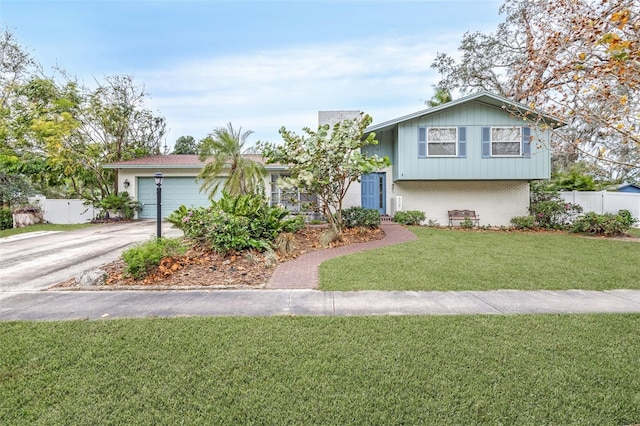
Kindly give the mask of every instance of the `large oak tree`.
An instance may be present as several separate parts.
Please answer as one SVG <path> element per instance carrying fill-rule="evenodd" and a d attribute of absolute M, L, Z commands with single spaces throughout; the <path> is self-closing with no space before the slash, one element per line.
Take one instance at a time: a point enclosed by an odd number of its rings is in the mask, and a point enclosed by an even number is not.
<path fill-rule="evenodd" d="M 439 87 L 464 94 L 482 89 L 492 91 L 555 116 L 567 124 L 557 135 L 555 142 L 556 159 L 563 167 L 580 159 L 595 164 L 606 178 L 640 180 L 640 41 L 640 4 L 635 0 L 608 0 L 586 1 L 562 0 L 507 0 L 499 10 L 506 18 L 493 33 L 465 33 L 460 46 L 461 56 L 457 61 L 449 54 L 441 52 L 431 66 L 443 75 Z M 525 119 L 537 121 L 541 118 L 530 115 Z"/>

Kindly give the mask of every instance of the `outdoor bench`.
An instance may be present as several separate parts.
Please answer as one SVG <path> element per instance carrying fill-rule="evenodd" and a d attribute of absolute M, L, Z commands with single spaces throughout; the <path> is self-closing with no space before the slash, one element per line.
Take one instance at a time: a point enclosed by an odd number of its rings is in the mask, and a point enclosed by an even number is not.
<path fill-rule="evenodd" d="M 453 222 L 457 220 L 458 221 L 463 221 L 466 219 L 471 219 L 475 224 L 475 226 L 479 226 L 479 217 L 474 210 L 449 210 L 448 213 L 449 222 L 449 226 L 453 226 Z"/>

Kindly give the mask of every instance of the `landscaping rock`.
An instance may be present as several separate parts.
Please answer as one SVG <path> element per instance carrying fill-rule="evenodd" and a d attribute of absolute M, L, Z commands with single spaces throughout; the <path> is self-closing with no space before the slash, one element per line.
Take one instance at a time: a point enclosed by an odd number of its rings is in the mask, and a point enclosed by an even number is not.
<path fill-rule="evenodd" d="M 94 269 L 92 270 L 85 271 L 75 277 L 76 284 L 82 287 L 93 286 L 97 286 L 104 285 L 108 276 L 107 272 L 101 269 Z"/>

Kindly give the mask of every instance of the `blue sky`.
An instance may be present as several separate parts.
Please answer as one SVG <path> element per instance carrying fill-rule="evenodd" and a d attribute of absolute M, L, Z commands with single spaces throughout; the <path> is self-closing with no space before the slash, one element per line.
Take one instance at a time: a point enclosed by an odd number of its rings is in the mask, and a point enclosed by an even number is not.
<path fill-rule="evenodd" d="M 502 18 L 498 13 L 501 1 L 486 0 L 364 1 L 300 1 L 65 0 L 0 0 L 0 26 L 9 29 L 43 67 L 47 75 L 53 75 L 52 67 L 58 65 L 90 87 L 107 75 L 129 74 L 151 94 L 145 106 L 167 119 L 169 130 L 165 141 L 170 147 L 180 135 L 190 135 L 198 139 L 229 122 L 255 132 L 248 141 L 281 141 L 277 130 L 282 126 L 299 133 L 304 126 L 316 128 L 318 110 L 356 109 L 369 113 L 377 123 L 420 110 L 433 93 L 431 88 L 440 78 L 429 66 L 438 51 L 456 54 L 462 35 L 468 31 L 493 31 Z"/>

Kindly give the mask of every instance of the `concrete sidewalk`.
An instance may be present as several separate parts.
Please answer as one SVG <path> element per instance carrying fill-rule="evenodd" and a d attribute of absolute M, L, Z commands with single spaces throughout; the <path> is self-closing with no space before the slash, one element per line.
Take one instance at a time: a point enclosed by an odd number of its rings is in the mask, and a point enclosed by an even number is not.
<path fill-rule="evenodd" d="M 514 290 L 443 292 L 414 292 L 410 291 L 394 292 L 371 291 L 351 292 L 323 292 L 315 290 L 178 290 L 174 291 L 55 291 L 0 294 L 0 320 L 52 320 L 208 316 L 289 316 L 416 315 L 591 313 L 640 313 L 640 290 L 584 291 L 580 290 L 558 291 L 518 291 Z"/>

